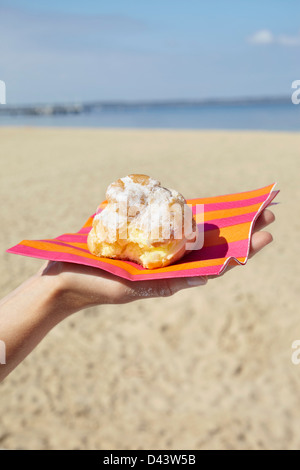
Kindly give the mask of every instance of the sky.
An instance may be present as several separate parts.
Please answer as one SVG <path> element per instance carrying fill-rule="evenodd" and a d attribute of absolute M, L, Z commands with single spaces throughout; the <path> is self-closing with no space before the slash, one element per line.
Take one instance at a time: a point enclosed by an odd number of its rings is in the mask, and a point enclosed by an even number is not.
<path fill-rule="evenodd" d="M 0 0 L 0 79 L 6 83 L 6 104 L 14 104 L 93 101 L 118 101 L 228 98 L 291 95 L 291 82 L 300 78 L 300 0 L 104 0 L 44 0 Z"/>

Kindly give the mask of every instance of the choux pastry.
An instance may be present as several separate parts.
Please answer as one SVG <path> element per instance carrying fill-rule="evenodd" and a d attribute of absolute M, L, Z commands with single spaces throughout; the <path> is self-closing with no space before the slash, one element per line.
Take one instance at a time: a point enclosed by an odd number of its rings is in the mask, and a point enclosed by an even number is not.
<path fill-rule="evenodd" d="M 196 235 L 197 227 L 190 208 L 181 194 L 175 190 L 162 187 L 159 181 L 145 175 L 131 174 L 110 184 L 106 192 L 107 205 L 103 210 L 95 215 L 90 233 L 87 241 L 90 252 L 97 256 L 131 261 L 139 264 L 148 269 L 152 269 L 167 266 L 178 260 L 188 251 L 186 242 L 194 242 Z"/>

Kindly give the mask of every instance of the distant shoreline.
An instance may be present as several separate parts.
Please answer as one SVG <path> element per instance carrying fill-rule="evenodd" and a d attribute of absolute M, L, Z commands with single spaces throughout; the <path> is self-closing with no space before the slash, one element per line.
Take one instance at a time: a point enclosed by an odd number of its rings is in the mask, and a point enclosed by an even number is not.
<path fill-rule="evenodd" d="M 100 101 L 76 103 L 54 103 L 14 105 L 0 105 L 0 115 L 27 115 L 44 116 L 74 114 L 90 113 L 95 111 L 137 109 L 143 110 L 157 108 L 180 108 L 214 106 L 231 106 L 288 104 L 292 99 L 288 96 L 273 96 L 269 97 L 254 97 L 214 99 L 190 100 L 179 99 L 177 100 L 128 101 L 124 100 L 116 101 Z"/>

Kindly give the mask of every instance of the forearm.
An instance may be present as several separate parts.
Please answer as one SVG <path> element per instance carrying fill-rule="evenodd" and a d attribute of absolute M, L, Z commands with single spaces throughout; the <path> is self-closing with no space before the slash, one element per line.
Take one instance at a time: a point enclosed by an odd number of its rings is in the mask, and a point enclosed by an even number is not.
<path fill-rule="evenodd" d="M 0 340 L 4 342 L 6 351 L 6 364 L 0 364 L 0 381 L 4 379 L 37 345 L 43 338 L 54 326 L 65 318 L 70 312 L 65 308 L 64 295 L 56 276 L 43 276 L 39 272 L 24 283 L 0 302 Z"/>

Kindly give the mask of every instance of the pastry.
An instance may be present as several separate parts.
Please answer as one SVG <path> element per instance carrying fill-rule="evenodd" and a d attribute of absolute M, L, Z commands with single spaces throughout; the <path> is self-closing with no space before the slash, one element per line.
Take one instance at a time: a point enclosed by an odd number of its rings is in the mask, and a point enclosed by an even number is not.
<path fill-rule="evenodd" d="M 187 251 L 187 242 L 193 242 L 196 237 L 197 227 L 192 215 L 192 211 L 181 194 L 174 190 L 162 187 L 160 182 L 146 175 L 133 174 L 128 176 L 121 178 L 109 185 L 106 194 L 107 203 L 106 207 L 95 215 L 92 228 L 89 233 L 87 242 L 90 252 L 96 256 L 133 261 L 148 269 L 152 269 L 167 266 L 181 258 Z"/>

